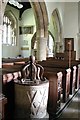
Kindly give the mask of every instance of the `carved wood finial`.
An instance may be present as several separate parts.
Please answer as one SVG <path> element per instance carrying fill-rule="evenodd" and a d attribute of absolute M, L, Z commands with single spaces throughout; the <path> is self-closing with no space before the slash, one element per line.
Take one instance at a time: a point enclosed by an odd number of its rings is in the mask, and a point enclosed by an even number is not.
<path fill-rule="evenodd" d="M 69 67 L 71 67 L 71 41 L 68 42 L 69 48 Z"/>
<path fill-rule="evenodd" d="M 28 79 L 32 80 L 30 81 L 43 80 L 43 77 L 44 69 L 41 65 L 37 64 L 36 64 L 35 60 L 35 56 L 31 56 L 30 55 L 28 64 L 24 67 L 22 71 L 23 77 L 23 78 Z"/>

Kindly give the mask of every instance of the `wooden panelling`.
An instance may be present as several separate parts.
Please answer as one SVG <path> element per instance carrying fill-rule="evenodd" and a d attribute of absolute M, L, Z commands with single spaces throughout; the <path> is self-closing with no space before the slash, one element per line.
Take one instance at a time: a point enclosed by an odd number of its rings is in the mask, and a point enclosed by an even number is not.
<path fill-rule="evenodd" d="M 65 43 L 64 47 L 65 45 L 65 51 L 69 51 L 69 42 L 71 42 L 71 50 L 74 51 L 74 38 L 64 38 Z"/>

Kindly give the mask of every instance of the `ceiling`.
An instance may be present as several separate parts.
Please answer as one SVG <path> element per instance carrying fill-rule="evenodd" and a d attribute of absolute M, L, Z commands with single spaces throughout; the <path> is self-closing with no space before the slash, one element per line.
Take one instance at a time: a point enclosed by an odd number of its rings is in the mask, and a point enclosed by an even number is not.
<path fill-rule="evenodd" d="M 13 7 L 19 10 L 20 12 L 19 18 L 21 18 L 23 12 L 27 9 L 31 8 L 31 6 L 30 2 L 26 1 L 28 2 L 18 2 L 24 6 L 20 9 L 17 7 L 13 5 L 12 6 L 9 2 L 8 5 L 10 5 L 12 7 Z"/>

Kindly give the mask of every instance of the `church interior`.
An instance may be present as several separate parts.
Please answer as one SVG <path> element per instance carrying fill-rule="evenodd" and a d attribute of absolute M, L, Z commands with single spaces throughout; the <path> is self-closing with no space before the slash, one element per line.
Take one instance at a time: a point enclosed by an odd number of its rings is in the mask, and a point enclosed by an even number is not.
<path fill-rule="evenodd" d="M 40 0 L 42 1 L 34 0 L 0 0 L 0 39 L 1 37 L 0 44 L 0 120 L 32 120 L 36 119 L 49 120 L 76 119 L 80 118 L 80 13 L 79 15 L 80 9 L 80 1 L 72 0 L 67 1 L 61 0 L 60 1 L 54 0 Z"/>

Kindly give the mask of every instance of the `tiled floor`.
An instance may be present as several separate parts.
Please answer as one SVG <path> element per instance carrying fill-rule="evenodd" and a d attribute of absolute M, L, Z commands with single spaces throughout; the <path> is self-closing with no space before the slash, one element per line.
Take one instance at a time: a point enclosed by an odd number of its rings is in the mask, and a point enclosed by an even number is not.
<path fill-rule="evenodd" d="M 58 120 L 70 119 L 70 120 L 74 119 L 75 120 L 80 120 L 80 88 L 78 92 L 75 96 L 74 96 L 72 100 L 68 105 L 63 111 L 59 117 Z"/>
<path fill-rule="evenodd" d="M 58 117 L 55 118 L 53 116 L 50 116 L 47 114 L 44 119 L 41 120 L 80 120 L 80 88 L 79 91 L 76 93 L 73 98 L 72 97 L 73 95 L 71 95 L 69 97 L 70 102 L 66 105 L 65 103 L 61 103 L 61 110 L 62 110 L 62 112 L 60 112 L 60 114 L 58 114 Z M 72 98 L 72 99 L 71 98 Z M 71 100 L 70 99 L 71 99 Z M 66 106 L 66 107 L 65 106 Z"/>

